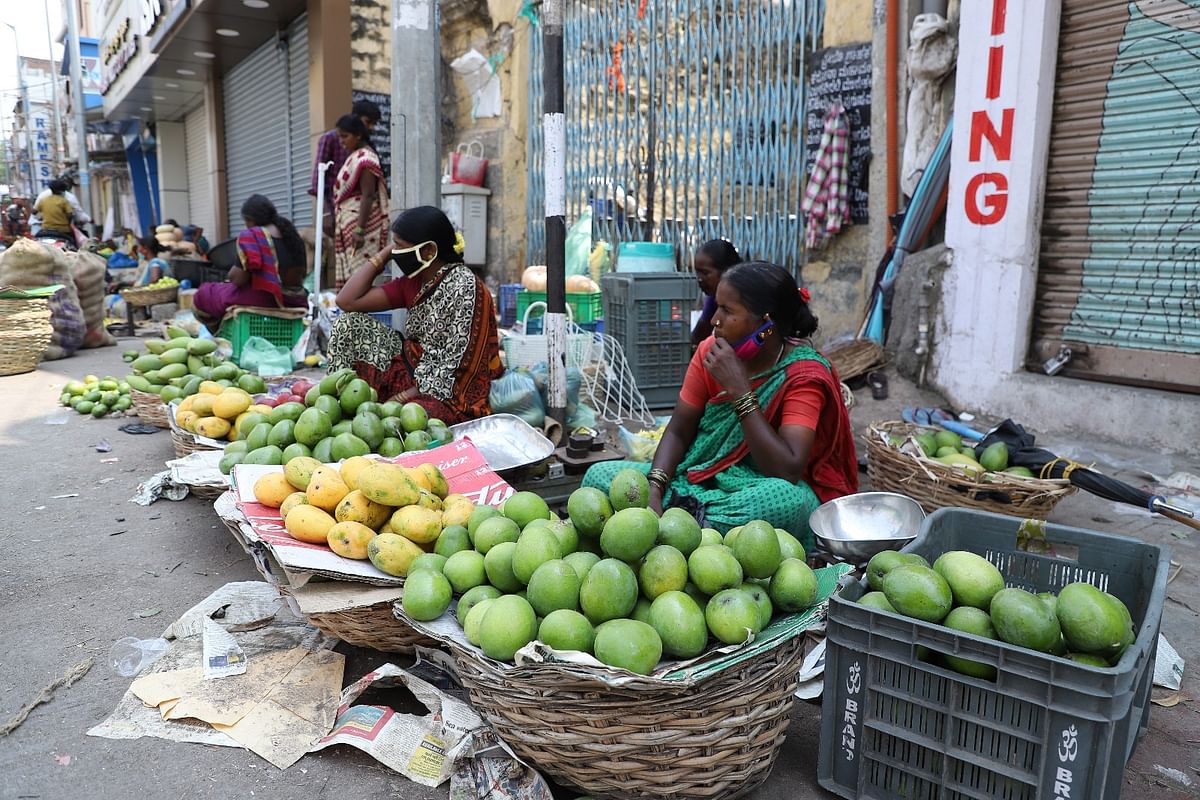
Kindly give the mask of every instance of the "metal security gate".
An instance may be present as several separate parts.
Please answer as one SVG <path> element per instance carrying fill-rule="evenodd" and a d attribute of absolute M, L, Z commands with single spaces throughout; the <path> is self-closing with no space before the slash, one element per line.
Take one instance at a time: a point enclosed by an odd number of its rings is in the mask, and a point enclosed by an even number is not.
<path fill-rule="evenodd" d="M 290 25 L 283 35 L 266 43 L 228 72 L 224 80 L 224 116 L 227 200 L 230 236 L 243 228 L 240 208 L 249 195 L 260 193 L 270 198 L 281 214 L 292 219 L 299 226 L 311 224 L 313 203 L 307 194 L 311 165 L 308 130 L 307 17 L 302 16 Z"/>
<path fill-rule="evenodd" d="M 188 186 L 189 222 L 205 229 L 209 242 L 213 242 L 216 232 L 212 185 L 212 168 L 209 156 L 208 116 L 206 103 L 202 102 L 200 106 L 185 116 L 184 125 Z"/>
<path fill-rule="evenodd" d="M 1197 179 L 1197 149 L 1200 144 L 1200 77 L 1195 54 L 1200 51 L 1200 1 L 1170 4 L 1147 0 L 1064 0 L 1030 367 L 1036 369 L 1066 346 L 1073 352 L 1064 375 L 1200 392 L 1200 183 Z"/>
<path fill-rule="evenodd" d="M 567 0 L 564 47 L 567 133 L 567 222 L 574 221 L 590 203 L 597 237 L 611 242 L 644 240 L 671 242 L 685 264 L 695 246 L 710 238 L 726 237 L 751 256 L 798 267 L 803 244 L 803 219 L 799 212 L 805 167 L 805 60 L 820 38 L 824 0 Z M 533 35 L 530 73 L 528 263 L 544 260 L 543 193 L 541 125 L 542 61 L 540 35 Z"/>

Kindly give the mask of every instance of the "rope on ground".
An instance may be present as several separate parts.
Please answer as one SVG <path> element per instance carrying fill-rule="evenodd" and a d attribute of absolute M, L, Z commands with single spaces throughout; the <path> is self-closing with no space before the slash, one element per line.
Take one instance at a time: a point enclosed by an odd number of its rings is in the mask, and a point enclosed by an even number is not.
<path fill-rule="evenodd" d="M 76 664 L 70 671 L 42 689 L 38 696 L 21 708 L 9 722 L 0 728 L 0 737 L 6 736 L 20 726 L 37 706 L 49 702 L 53 697 L 56 690 L 61 687 L 69 687 L 87 674 L 94 664 L 94 658 L 89 658 Z"/>

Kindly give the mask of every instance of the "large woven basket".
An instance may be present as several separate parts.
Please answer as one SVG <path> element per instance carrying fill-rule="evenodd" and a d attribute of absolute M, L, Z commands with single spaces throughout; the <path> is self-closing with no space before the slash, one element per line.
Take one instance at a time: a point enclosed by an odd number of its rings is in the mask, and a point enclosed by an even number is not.
<path fill-rule="evenodd" d="M 802 633 L 675 691 L 633 684 L 619 688 L 603 683 L 585 668 L 530 666 L 502 669 L 470 650 L 451 644 L 459 676 L 475 708 L 515 753 L 555 780 L 576 786 L 585 792 L 624 798 L 702 798 L 716 800 L 741 796 L 763 782 L 770 774 L 789 726 L 799 670 L 805 652 Z"/>
<path fill-rule="evenodd" d="M 442 644 L 419 633 L 394 615 L 392 600 L 340 611 L 308 614 L 307 618 L 310 624 L 329 635 L 353 645 L 389 653 L 412 654 L 417 645 L 433 649 L 444 649 Z"/>
<path fill-rule="evenodd" d="M 865 374 L 886 361 L 886 355 L 881 345 L 869 339 L 854 339 L 856 340 L 831 345 L 821 351 L 834 366 L 841 381 L 848 381 Z"/>
<path fill-rule="evenodd" d="M 130 393 L 134 411 L 144 423 L 165 429 L 170 427 L 167 417 L 168 409 L 160 397 L 152 393 L 144 392 L 131 388 Z"/>
<path fill-rule="evenodd" d="M 168 287 L 127 289 L 120 293 L 127 304 L 133 306 L 149 306 L 173 302 L 177 299 L 178 289 L 177 285 Z"/>
<path fill-rule="evenodd" d="M 177 430 L 171 427 L 171 438 L 175 453 L 177 458 L 182 458 L 192 453 L 200 451 L 213 451 L 223 449 L 221 448 L 198 442 L 194 436 L 186 431 Z"/>
<path fill-rule="evenodd" d="M 52 339 L 53 331 L 48 300 L 37 298 L 25 299 L 0 299 L 0 375 L 10 375 L 28 372 L 36 368 Z"/>
<path fill-rule="evenodd" d="M 970 508 L 1034 519 L 1045 519 L 1059 501 L 1076 492 L 1076 487 L 1064 480 L 1046 480 L 999 473 L 988 473 L 976 479 L 962 471 L 927 458 L 919 458 L 902 452 L 887 441 L 892 437 L 904 437 L 927 429 L 901 421 L 872 423 L 867 433 L 867 459 L 869 479 L 873 490 L 896 492 L 914 498 L 928 514 L 942 507 Z"/>
<path fill-rule="evenodd" d="M 207 484 L 199 485 L 188 484 L 190 494 L 198 498 L 206 500 L 215 500 L 225 492 L 229 490 L 228 486 L 207 485 Z"/>

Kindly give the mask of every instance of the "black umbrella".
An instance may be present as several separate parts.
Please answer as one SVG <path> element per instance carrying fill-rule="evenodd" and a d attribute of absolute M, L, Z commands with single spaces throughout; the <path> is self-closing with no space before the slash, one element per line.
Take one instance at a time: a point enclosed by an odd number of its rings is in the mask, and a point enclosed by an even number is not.
<path fill-rule="evenodd" d="M 988 433 L 975 447 L 976 454 L 981 456 L 986 447 L 1001 441 L 1008 447 L 1008 466 L 1024 466 L 1044 479 L 1064 479 L 1083 490 L 1100 497 L 1141 508 L 1160 514 L 1185 525 L 1200 530 L 1200 523 L 1188 509 L 1170 505 L 1163 496 L 1152 494 L 1072 461 L 1059 457 L 1047 450 L 1035 447 L 1035 437 L 1011 419 L 1007 419 Z"/>

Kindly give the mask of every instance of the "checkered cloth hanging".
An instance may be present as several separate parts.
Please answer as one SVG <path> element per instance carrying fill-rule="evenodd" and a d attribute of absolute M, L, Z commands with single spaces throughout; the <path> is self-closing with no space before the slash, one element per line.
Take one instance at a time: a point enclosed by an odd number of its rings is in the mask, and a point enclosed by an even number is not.
<path fill-rule="evenodd" d="M 811 250 L 821 249 L 850 219 L 848 175 L 849 124 L 842 105 L 834 101 L 825 116 L 822 139 L 816 154 L 801 208 L 806 218 L 806 246 Z"/>

